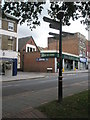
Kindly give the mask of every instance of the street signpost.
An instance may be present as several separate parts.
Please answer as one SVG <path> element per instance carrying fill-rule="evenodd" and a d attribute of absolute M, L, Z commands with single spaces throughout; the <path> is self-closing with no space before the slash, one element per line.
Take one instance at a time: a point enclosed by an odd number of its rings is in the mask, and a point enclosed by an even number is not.
<path fill-rule="evenodd" d="M 52 25 L 55 30 L 57 25 L 59 26 L 58 29 L 60 31 L 59 38 L 59 70 L 58 83 L 58 101 L 61 102 L 62 100 L 63 95 L 62 94 L 62 22 L 63 16 L 63 12 L 59 12 L 57 15 L 57 17 L 60 21 L 59 22 L 46 17 L 45 17 L 42 19 L 46 22 L 49 22 L 51 27 L 52 27 Z"/>

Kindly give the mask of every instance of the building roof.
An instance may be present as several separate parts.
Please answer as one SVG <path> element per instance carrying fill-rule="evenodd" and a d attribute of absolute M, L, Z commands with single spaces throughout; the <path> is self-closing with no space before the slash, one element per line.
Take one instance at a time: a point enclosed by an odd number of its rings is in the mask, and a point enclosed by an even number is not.
<path fill-rule="evenodd" d="M 29 36 L 27 37 L 19 38 L 18 41 L 18 51 L 19 51 L 23 48 L 24 44 L 25 46 L 26 44 L 31 38 L 31 36 Z"/>
<path fill-rule="evenodd" d="M 20 52 L 24 46 L 28 43 L 28 41 L 32 38 L 33 41 L 38 50 L 39 51 L 40 51 L 35 42 L 32 36 L 26 36 L 28 37 L 19 38 L 18 41 L 18 51 Z"/>

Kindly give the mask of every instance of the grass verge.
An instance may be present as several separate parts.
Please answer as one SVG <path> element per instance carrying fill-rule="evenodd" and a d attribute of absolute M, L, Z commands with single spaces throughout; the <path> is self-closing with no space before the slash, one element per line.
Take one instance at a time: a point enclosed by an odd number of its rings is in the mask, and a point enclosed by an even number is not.
<path fill-rule="evenodd" d="M 42 112 L 49 118 L 88 118 L 88 108 L 90 107 L 88 107 L 90 104 L 88 100 L 88 94 L 90 94 L 90 90 L 86 90 L 88 91 L 84 91 L 77 94 L 75 94 L 71 96 L 63 98 L 63 101 L 60 103 L 56 100 L 49 103 L 47 103 L 37 108 L 38 110 Z"/>

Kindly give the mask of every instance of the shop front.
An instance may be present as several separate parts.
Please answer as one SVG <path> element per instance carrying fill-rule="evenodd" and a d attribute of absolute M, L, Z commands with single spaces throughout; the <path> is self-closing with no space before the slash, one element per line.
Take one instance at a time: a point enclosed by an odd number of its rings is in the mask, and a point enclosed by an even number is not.
<path fill-rule="evenodd" d="M 1 56 L 0 57 L 0 75 L 6 75 L 9 76 L 7 75 L 11 76 L 9 75 L 13 76 L 17 75 L 17 56 L 16 52 L 8 51 L 0 51 L 1 52 L 2 52 Z"/>
<path fill-rule="evenodd" d="M 6 76 L 10 75 L 8 76 L 13 76 L 17 75 L 17 59 L 13 59 L 9 58 L 8 59 L 6 58 L 2 59 L 4 58 L 0 59 L 0 75 L 8 75 Z"/>
<path fill-rule="evenodd" d="M 88 69 L 87 68 L 87 58 L 83 57 L 80 57 L 79 69 L 82 70 Z"/>
<path fill-rule="evenodd" d="M 79 57 L 75 55 L 66 53 L 63 52 L 62 56 L 63 54 L 63 66 L 62 66 L 64 70 L 67 70 L 65 71 L 70 70 L 74 70 L 78 69 L 78 67 Z"/>
<path fill-rule="evenodd" d="M 62 67 L 63 71 L 67 71 L 74 70 L 78 69 L 79 57 L 79 56 L 67 53 L 63 52 L 62 53 Z M 55 58 L 55 71 L 58 71 L 59 67 L 59 53 L 60 52 L 56 51 L 51 50 L 53 51 L 48 50 L 46 51 L 41 51 L 40 55 L 41 53 L 41 58 Z M 56 64 L 57 64 L 57 65 L 56 66 Z"/>

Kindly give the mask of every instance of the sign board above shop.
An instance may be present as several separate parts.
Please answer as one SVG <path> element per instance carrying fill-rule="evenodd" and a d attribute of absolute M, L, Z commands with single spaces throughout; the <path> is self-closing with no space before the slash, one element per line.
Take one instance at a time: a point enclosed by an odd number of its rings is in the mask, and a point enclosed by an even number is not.
<path fill-rule="evenodd" d="M 41 53 L 41 58 L 56 58 L 54 57 L 59 58 L 59 53 Z M 65 54 L 62 54 L 62 58 L 65 59 L 73 60 L 78 61 L 79 61 L 79 57 L 77 57 Z"/>

